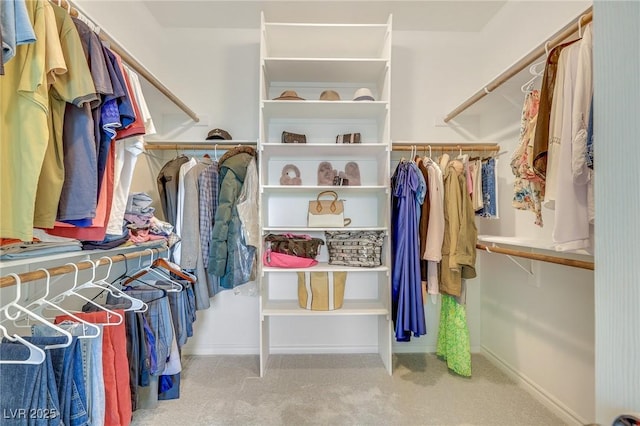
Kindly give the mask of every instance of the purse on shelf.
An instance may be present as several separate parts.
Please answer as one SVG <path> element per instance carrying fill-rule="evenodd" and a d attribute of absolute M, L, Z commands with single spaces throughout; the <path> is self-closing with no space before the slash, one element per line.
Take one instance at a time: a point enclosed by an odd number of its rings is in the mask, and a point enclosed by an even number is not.
<path fill-rule="evenodd" d="M 311 259 L 315 259 L 318 255 L 320 250 L 320 246 L 324 245 L 324 241 L 319 238 L 315 238 L 305 234 L 301 235 L 288 233 L 286 234 L 269 234 L 264 238 L 265 242 L 270 243 L 270 247 L 273 252 L 302 257 Z"/>
<path fill-rule="evenodd" d="M 361 143 L 361 134 L 359 133 L 351 133 L 347 134 L 341 134 L 336 136 L 336 144 L 348 144 Z"/>
<path fill-rule="evenodd" d="M 329 311 L 339 309 L 343 306 L 347 273 L 343 271 L 341 272 L 328 272 L 306 271 L 304 272 L 298 272 L 298 298 L 299 306 L 304 309 L 310 310 Z"/>
<path fill-rule="evenodd" d="M 293 133 L 291 132 L 283 131 L 282 134 L 282 143 L 299 144 L 306 143 L 306 135 Z"/>
<path fill-rule="evenodd" d="M 351 223 L 351 219 L 344 217 L 344 207 L 343 200 L 339 200 L 336 191 L 324 191 L 319 193 L 316 199 L 309 202 L 308 213 L 308 227 L 330 228 L 345 227 Z M 320 199 L 324 196 L 329 196 L 333 199 Z"/>
<path fill-rule="evenodd" d="M 263 254 L 263 265 L 272 267 L 283 268 L 304 268 L 314 266 L 318 264 L 317 260 L 276 252 L 271 249 L 271 243 L 267 242 L 267 247 Z"/>

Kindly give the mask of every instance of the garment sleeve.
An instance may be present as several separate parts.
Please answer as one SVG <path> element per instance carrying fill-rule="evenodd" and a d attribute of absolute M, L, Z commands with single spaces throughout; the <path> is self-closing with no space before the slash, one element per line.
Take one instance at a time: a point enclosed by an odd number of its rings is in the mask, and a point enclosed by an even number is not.
<path fill-rule="evenodd" d="M 445 199 L 446 197 L 449 209 L 448 210 L 448 227 L 447 231 L 450 237 L 449 261 L 448 268 L 454 270 L 459 270 L 459 265 L 457 259 L 458 245 L 461 223 L 461 190 L 457 176 L 451 176 L 447 183 Z"/>
<path fill-rule="evenodd" d="M 192 270 L 196 268 L 200 248 L 199 211 L 199 200 L 197 182 L 198 170 L 195 166 L 185 175 L 184 190 L 185 188 L 184 207 L 183 212 L 187 217 L 183 221 L 181 233 L 181 261 L 180 265 L 184 268 Z"/>
<path fill-rule="evenodd" d="M 232 210 L 235 206 L 234 203 L 241 189 L 241 186 L 232 170 L 227 170 L 220 187 L 219 202 L 215 215 L 215 220 L 210 247 L 209 266 L 209 271 L 216 276 L 222 277 L 225 273 L 228 250 L 229 223 L 232 215 Z"/>

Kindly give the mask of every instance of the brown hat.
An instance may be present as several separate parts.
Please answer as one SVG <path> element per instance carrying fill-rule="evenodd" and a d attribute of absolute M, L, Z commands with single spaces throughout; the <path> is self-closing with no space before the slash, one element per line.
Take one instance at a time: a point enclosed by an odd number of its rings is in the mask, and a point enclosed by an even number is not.
<path fill-rule="evenodd" d="M 209 132 L 206 138 L 206 140 L 220 139 L 225 140 L 232 140 L 232 136 L 226 131 L 222 129 L 216 128 Z"/>
<path fill-rule="evenodd" d="M 325 101 L 337 101 L 341 100 L 340 96 L 336 91 L 332 90 L 326 90 L 321 93 L 321 94 L 319 99 Z"/>
<path fill-rule="evenodd" d="M 276 98 L 272 99 L 275 100 L 306 100 L 302 98 L 298 96 L 298 95 L 295 91 L 291 90 L 287 90 L 283 92 L 282 92 L 280 96 Z"/>

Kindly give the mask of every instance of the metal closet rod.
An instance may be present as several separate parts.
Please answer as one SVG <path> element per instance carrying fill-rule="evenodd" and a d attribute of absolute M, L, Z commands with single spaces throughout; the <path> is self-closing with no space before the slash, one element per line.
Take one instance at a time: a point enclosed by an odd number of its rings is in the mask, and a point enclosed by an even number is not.
<path fill-rule="evenodd" d="M 155 255 L 167 250 L 166 246 L 158 248 L 149 248 L 139 251 L 119 254 L 108 257 L 104 257 L 95 262 L 96 266 L 106 265 L 132 259 L 135 259 L 146 256 L 151 256 L 150 249 Z M 29 282 L 47 278 L 47 274 L 41 270 L 38 270 L 29 272 L 17 274 L 20 279 L 21 283 Z M 75 272 L 75 267 L 69 264 L 61 266 L 46 269 L 51 276 L 57 276 Z M 0 288 L 16 285 L 15 277 L 9 276 L 0 277 Z M 95 267 L 92 263 L 86 260 L 82 260 L 74 263 L 80 271 Z"/>
<path fill-rule="evenodd" d="M 151 84 L 155 87 L 166 97 L 187 115 L 195 122 L 199 122 L 200 120 L 196 113 L 191 109 L 145 67 L 134 57 L 114 40 L 111 36 L 101 29 L 98 33 L 99 38 L 108 44 L 109 48 L 120 56 L 124 62 L 140 75 L 141 75 Z M 81 15 L 89 20 L 88 16 L 66 0 L 49 0 L 50 2 L 60 6 L 69 11 L 70 15 L 74 17 Z"/>
<path fill-rule="evenodd" d="M 464 143 L 420 142 L 398 142 L 392 144 L 392 151 L 410 151 L 416 148 L 420 150 L 431 148 L 432 150 L 441 151 L 454 151 L 475 152 L 479 151 L 490 152 L 498 152 L 500 148 L 499 144 L 493 143 L 478 143 L 470 144 Z"/>
<path fill-rule="evenodd" d="M 569 266 L 583 269 L 592 270 L 596 269 L 593 262 L 584 261 L 564 258 L 560 257 L 522 251 L 494 246 L 489 247 L 483 244 L 476 243 L 476 248 L 491 253 L 495 253 L 502 254 L 524 258 L 551 263 Z"/>
<path fill-rule="evenodd" d="M 444 118 L 444 122 L 447 123 L 484 97 L 530 65 L 548 51 L 560 44 L 577 31 L 584 25 L 592 22 L 593 18 L 592 5 L 585 12 L 558 32 L 550 39 L 544 42 L 487 84 L 481 89 L 453 110 Z"/>

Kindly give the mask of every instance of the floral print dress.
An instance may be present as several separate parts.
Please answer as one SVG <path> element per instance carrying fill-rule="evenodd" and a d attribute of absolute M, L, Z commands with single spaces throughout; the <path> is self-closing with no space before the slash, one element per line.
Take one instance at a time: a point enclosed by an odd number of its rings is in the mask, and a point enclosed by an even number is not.
<path fill-rule="evenodd" d="M 515 177 L 514 186 L 514 197 L 512 203 L 513 207 L 518 209 L 531 211 L 535 213 L 535 224 L 542 227 L 543 225 L 542 214 L 542 202 L 544 198 L 544 190 L 545 184 L 544 180 L 534 173 L 532 153 L 540 98 L 540 94 L 538 90 L 534 90 L 527 93 L 524 104 L 521 119 L 521 126 L 519 146 L 514 153 L 511 160 L 511 168 Z"/>

